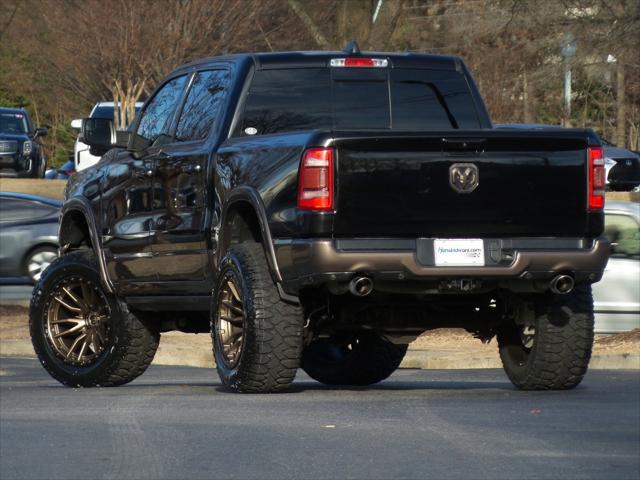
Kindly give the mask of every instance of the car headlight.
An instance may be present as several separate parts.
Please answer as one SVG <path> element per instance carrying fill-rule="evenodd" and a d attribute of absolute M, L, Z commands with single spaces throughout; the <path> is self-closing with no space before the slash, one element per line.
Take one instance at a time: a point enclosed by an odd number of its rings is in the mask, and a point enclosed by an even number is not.
<path fill-rule="evenodd" d="M 24 155 L 28 155 L 31 153 L 32 149 L 32 142 L 29 140 L 28 140 L 24 142 L 23 147 L 23 153 Z"/>

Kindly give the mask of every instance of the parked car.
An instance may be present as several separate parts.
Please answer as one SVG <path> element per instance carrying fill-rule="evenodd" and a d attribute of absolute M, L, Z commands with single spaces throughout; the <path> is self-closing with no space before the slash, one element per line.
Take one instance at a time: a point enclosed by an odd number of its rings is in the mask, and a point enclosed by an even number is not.
<path fill-rule="evenodd" d="M 92 155 L 88 145 L 81 141 L 80 136 L 77 137 L 74 147 L 74 155 L 75 171 L 80 171 L 94 165 L 100 160 L 99 156 Z M 114 102 L 101 101 L 95 104 L 90 113 L 88 118 L 99 118 L 114 120 Z M 81 126 L 81 119 L 74 119 L 71 123 L 71 127 L 79 130 Z M 136 114 L 144 104 L 141 102 L 137 102 L 135 105 Z M 134 119 L 126 119 L 130 122 Z"/>
<path fill-rule="evenodd" d="M 617 147 L 606 140 L 602 139 L 604 149 L 605 161 L 605 168 L 608 188 L 613 191 L 628 191 L 637 190 L 640 186 L 640 156 L 634 152 L 626 149 Z"/>
<path fill-rule="evenodd" d="M 42 273 L 58 255 L 58 219 L 62 202 L 39 196 L 19 193 L 5 192 L 0 192 L 0 277 L 27 277 L 34 283 L 38 281 Z"/>
<path fill-rule="evenodd" d="M 628 202 L 607 202 L 605 209 L 605 232 L 611 243 L 611 255 L 603 276 L 602 280 L 593 286 L 595 317 L 595 333 L 614 333 L 628 331 L 640 327 L 640 204 Z"/>
<path fill-rule="evenodd" d="M 630 191 L 640 189 L 640 155 L 633 151 L 617 147 L 607 140 L 600 138 L 603 147 L 606 184 L 606 188 L 613 191 Z M 552 130 L 563 129 L 559 126 L 539 124 L 496 124 L 493 128 L 506 129 L 529 129 Z"/>
<path fill-rule="evenodd" d="M 75 172 L 75 165 L 73 155 L 70 159 L 57 169 L 52 169 L 48 170 L 45 174 L 45 179 L 53 179 L 66 180 L 70 178 Z"/>
<path fill-rule="evenodd" d="M 4 176 L 27 176 L 37 178 L 43 178 L 46 168 L 46 161 L 41 142 L 41 138 L 47 135 L 47 129 L 43 127 L 35 128 L 27 111 L 19 108 L 0 108 L 0 174 Z"/>
<path fill-rule="evenodd" d="M 88 145 L 105 155 L 95 167 L 77 173 L 67 183 L 59 237 L 62 254 L 43 274 L 30 310 L 32 342 L 44 368 L 61 383 L 74 386 L 121 385 L 140 375 L 153 359 L 161 331 L 212 332 L 216 367 L 223 384 L 232 391 L 271 392 L 287 389 L 300 366 L 315 380 L 332 385 L 368 385 L 384 380 L 398 368 L 410 341 L 430 328 L 461 327 L 488 341 L 496 335 L 505 372 L 517 388 L 538 390 L 575 388 L 587 370 L 593 338 L 592 284 L 601 278 L 611 248 L 603 235 L 604 172 L 602 147 L 592 130 L 580 129 L 506 131 L 493 128 L 479 93 L 461 58 L 413 53 L 361 53 L 354 43 L 343 52 L 294 52 L 233 55 L 200 60 L 176 69 L 157 87 L 130 130 L 117 136 L 109 119 L 85 118 L 81 132 Z"/>

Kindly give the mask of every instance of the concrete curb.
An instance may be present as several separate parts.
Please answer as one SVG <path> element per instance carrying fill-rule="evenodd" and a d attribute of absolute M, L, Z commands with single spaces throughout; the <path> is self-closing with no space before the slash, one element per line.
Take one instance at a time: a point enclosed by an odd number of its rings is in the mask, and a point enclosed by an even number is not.
<path fill-rule="evenodd" d="M 399 368 L 418 369 L 472 369 L 503 368 L 498 355 L 469 356 L 462 350 L 440 349 L 423 350 L 417 349 L 410 349 Z M 172 365 L 214 368 L 215 366 L 211 350 L 198 345 L 193 347 L 187 346 L 165 345 L 161 343 L 152 364 L 159 365 Z M 621 353 L 620 354 L 598 355 L 593 355 L 590 364 L 590 369 L 615 369 L 640 370 L 640 353 Z M 7 357 L 36 357 L 31 342 L 24 340 L 5 340 L 0 342 L 0 356 Z"/>

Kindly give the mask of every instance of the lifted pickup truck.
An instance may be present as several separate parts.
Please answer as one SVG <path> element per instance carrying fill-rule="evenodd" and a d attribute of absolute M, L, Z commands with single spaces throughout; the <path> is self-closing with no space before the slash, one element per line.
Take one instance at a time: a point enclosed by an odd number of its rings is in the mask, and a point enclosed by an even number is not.
<path fill-rule="evenodd" d="M 567 389 L 578 385 L 587 369 L 593 341 L 593 304 L 590 284 L 601 279 L 610 248 L 603 236 L 604 170 L 601 144 L 591 130 L 498 130 L 493 127 L 470 73 L 459 58 L 410 53 L 361 53 L 353 43 L 345 52 L 298 52 L 233 55 L 192 62 L 173 71 L 148 99 L 130 132 L 115 132 L 108 119 L 86 119 L 82 127 L 83 140 L 103 159 L 70 179 L 62 211 L 60 233 L 61 255 L 42 276 L 31 302 L 30 325 L 34 347 L 47 372 L 64 384 L 74 386 L 114 386 L 134 380 L 151 363 L 162 331 L 211 332 L 216 368 L 225 387 L 240 392 L 273 392 L 288 388 L 300 366 L 317 381 L 333 385 L 369 385 L 385 379 L 399 366 L 410 341 L 428 329 L 461 326 L 485 342 L 496 336 L 507 375 L 521 389 Z"/>

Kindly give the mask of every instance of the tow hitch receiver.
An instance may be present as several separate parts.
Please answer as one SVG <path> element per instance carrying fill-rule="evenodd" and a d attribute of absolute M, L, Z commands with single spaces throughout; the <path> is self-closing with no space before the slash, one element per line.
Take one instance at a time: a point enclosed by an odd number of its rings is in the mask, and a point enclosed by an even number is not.
<path fill-rule="evenodd" d="M 444 280 L 440 282 L 439 287 L 439 291 L 446 292 L 470 292 L 478 290 L 482 287 L 482 283 L 480 280 L 466 279 L 454 279 L 450 280 Z"/>

